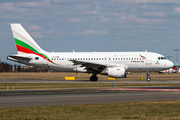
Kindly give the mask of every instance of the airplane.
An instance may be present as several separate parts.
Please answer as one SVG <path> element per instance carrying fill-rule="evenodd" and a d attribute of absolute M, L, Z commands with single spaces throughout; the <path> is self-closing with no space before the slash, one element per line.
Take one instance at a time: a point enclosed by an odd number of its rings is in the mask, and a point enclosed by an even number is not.
<path fill-rule="evenodd" d="M 13 61 L 37 67 L 54 70 L 57 71 L 65 72 L 88 73 L 93 75 L 90 77 L 90 81 L 97 81 L 98 79 L 97 74 L 106 75 L 109 77 L 119 78 L 123 78 L 127 76 L 127 72 L 146 72 L 147 76 L 147 81 L 151 81 L 151 79 L 149 73 L 155 71 L 159 71 L 173 67 L 174 65 L 171 61 L 166 59 L 163 55 L 157 53 L 144 51 L 146 52 L 74 52 L 76 51 L 70 52 L 48 52 L 43 50 L 33 39 L 21 25 L 22 24 L 16 23 L 12 23 L 11 26 L 12 32 L 14 37 L 15 43 L 17 50 L 17 54 L 15 54 L 7 56 L 7 59 Z"/>

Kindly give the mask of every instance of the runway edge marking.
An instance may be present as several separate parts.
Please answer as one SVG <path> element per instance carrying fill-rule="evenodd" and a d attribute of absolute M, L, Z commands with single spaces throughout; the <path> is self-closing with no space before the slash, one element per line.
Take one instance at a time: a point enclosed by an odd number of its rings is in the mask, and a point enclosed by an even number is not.
<path fill-rule="evenodd" d="M 108 89 L 97 89 L 100 90 L 114 90 L 125 91 L 123 90 L 130 91 L 167 91 L 176 92 L 180 92 L 180 89 L 141 89 L 127 88 L 110 88 Z"/>

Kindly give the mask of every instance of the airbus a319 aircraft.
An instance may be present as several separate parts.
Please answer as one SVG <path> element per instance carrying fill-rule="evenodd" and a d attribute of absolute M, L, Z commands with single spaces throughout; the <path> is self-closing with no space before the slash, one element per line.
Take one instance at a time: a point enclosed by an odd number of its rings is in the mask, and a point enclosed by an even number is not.
<path fill-rule="evenodd" d="M 20 24 L 11 24 L 11 27 L 14 38 L 17 51 L 18 54 L 15 54 L 7 56 L 7 59 L 17 62 L 25 64 L 52 70 L 66 72 L 74 72 L 91 73 L 90 81 L 97 81 L 98 79 L 97 74 L 108 75 L 106 76 L 117 78 L 122 78 L 126 77 L 126 73 L 129 72 L 135 71 L 136 72 L 146 72 L 147 76 L 147 81 L 150 81 L 151 79 L 149 75 L 149 72 L 155 71 L 159 71 L 167 69 L 173 67 L 174 65 L 171 61 L 167 60 L 163 55 L 156 53 L 150 52 L 144 51 L 146 52 L 73 52 L 49 52 L 45 51 L 39 47 L 39 46 L 26 31 Z"/>

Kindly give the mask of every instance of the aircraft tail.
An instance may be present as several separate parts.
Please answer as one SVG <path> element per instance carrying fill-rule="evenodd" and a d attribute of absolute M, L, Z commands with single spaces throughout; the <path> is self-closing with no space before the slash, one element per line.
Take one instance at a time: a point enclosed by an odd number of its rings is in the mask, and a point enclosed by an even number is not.
<path fill-rule="evenodd" d="M 44 50 L 39 47 L 39 46 L 27 32 L 20 24 L 17 23 L 13 24 L 15 23 L 11 24 L 11 27 L 15 42 L 18 54 L 25 54 L 23 53 L 30 54 L 40 54 L 45 52 Z"/>

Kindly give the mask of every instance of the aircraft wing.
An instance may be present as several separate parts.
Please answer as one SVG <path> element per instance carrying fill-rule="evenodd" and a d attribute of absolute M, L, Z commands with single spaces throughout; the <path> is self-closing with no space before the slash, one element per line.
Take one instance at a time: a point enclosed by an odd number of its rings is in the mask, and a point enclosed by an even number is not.
<path fill-rule="evenodd" d="M 84 69 L 91 71 L 92 70 L 98 72 L 96 73 L 100 73 L 108 66 L 104 64 L 90 62 L 84 61 L 70 60 L 71 61 L 75 64 L 73 65 L 81 65 L 79 66 L 83 68 L 84 67 L 86 68 Z"/>
<path fill-rule="evenodd" d="M 109 67 L 124 67 L 126 71 L 128 68 L 128 66 L 124 64 L 106 64 L 96 63 L 84 61 L 73 60 L 69 60 L 71 61 L 75 64 L 73 65 L 82 65 L 79 67 L 86 67 L 86 69 L 91 69 L 101 72 L 105 69 Z"/>
<path fill-rule="evenodd" d="M 81 65 L 81 67 L 107 67 L 107 65 L 105 64 L 96 63 L 84 61 L 70 60 L 71 61 L 75 64 L 73 65 Z"/>

